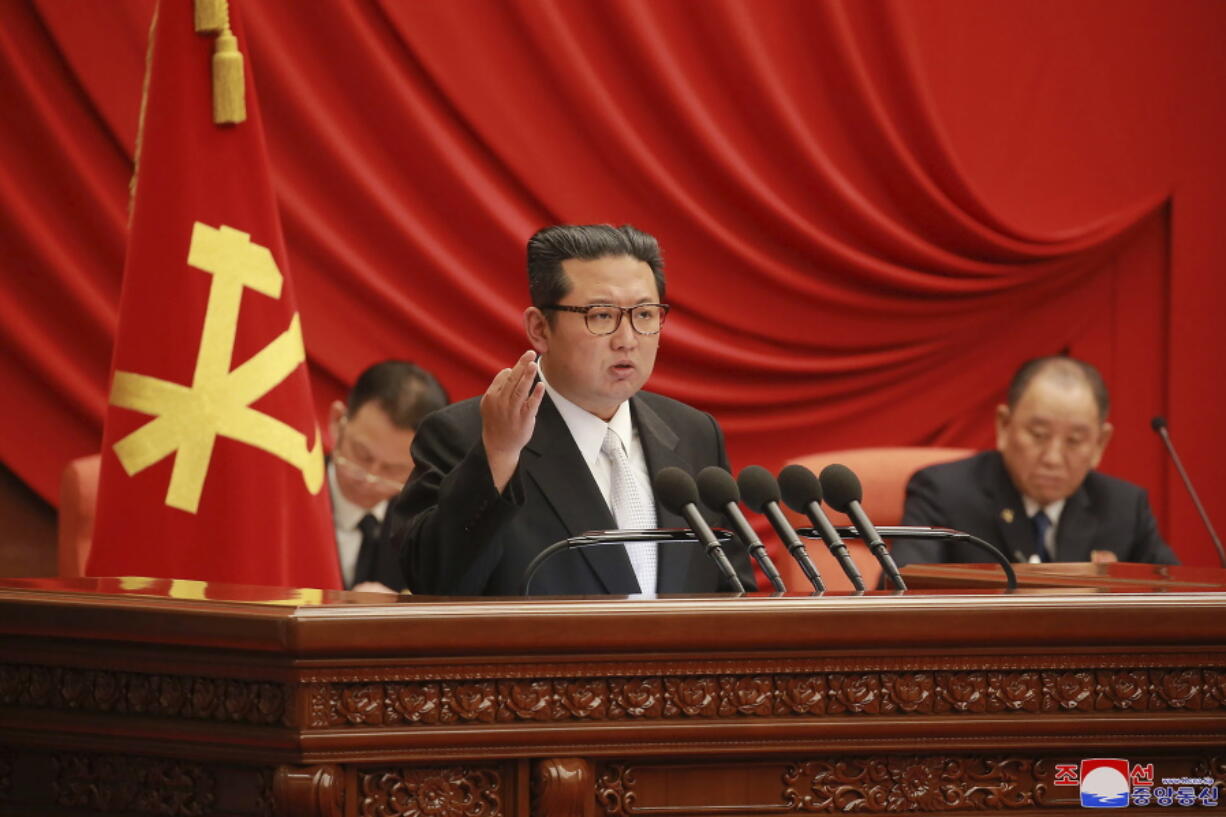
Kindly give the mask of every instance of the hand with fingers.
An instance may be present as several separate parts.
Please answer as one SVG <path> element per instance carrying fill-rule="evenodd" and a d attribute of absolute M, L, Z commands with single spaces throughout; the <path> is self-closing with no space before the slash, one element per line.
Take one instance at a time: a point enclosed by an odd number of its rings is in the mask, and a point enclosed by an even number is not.
<path fill-rule="evenodd" d="M 537 372 L 536 353 L 530 350 L 524 353 L 512 368 L 502 370 L 494 378 L 481 400 L 482 438 L 495 487 L 500 493 L 504 490 L 518 464 L 520 453 L 533 434 L 537 411 L 545 392 L 544 383 L 535 382 Z"/>

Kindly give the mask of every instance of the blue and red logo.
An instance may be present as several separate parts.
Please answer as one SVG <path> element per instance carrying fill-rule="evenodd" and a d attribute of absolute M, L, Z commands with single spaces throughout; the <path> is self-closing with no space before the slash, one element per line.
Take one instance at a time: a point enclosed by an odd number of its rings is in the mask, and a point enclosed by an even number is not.
<path fill-rule="evenodd" d="M 1117 758 L 1092 758 L 1082 760 L 1078 763 L 1055 763 L 1054 784 L 1058 786 L 1079 786 L 1081 806 L 1088 808 L 1124 808 L 1130 806 L 1189 806 L 1198 805 L 1216 807 L 1218 803 L 1218 783 L 1211 777 L 1162 778 L 1160 787 L 1155 785 L 1153 764 L 1130 764 L 1128 760 Z"/>

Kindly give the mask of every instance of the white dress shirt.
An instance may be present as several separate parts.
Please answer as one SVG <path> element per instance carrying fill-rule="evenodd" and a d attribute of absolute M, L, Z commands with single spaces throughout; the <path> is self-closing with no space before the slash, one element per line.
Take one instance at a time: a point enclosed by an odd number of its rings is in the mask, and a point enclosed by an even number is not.
<path fill-rule="evenodd" d="M 327 478 L 332 504 L 334 530 L 344 587 L 349 589 L 353 586 L 362 537 L 359 523 L 366 514 L 370 512 L 381 524 L 389 502 L 385 499 L 369 510 L 362 508 L 346 499 L 338 488 L 335 471 L 335 463 L 330 461 L 327 467 Z"/>

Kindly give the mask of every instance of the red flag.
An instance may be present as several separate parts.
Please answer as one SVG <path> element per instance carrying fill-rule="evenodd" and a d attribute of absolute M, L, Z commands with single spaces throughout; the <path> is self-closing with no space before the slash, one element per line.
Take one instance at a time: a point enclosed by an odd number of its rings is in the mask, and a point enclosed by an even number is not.
<path fill-rule="evenodd" d="M 247 46 L 231 0 L 227 25 L 225 0 L 197 2 L 220 16 L 211 23 L 194 15 L 193 0 L 161 0 L 155 17 L 139 140 L 134 198 L 104 434 L 97 520 L 87 571 L 92 575 L 127 575 L 326 588 L 339 587 L 339 571 L 326 492 L 321 440 L 310 391 L 300 324 L 270 174 L 249 59 L 243 77 L 240 52 Z"/>

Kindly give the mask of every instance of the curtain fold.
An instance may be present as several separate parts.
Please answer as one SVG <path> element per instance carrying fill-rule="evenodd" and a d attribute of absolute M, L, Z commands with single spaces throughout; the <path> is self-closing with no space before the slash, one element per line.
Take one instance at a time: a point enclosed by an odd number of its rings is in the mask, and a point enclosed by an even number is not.
<path fill-rule="evenodd" d="M 1169 285 L 1169 220 L 1167 188 L 1130 196 L 1043 231 L 1002 216 L 984 179 L 973 176 L 942 112 L 950 109 L 929 74 L 952 55 L 935 47 L 928 4 L 793 0 L 454 0 L 446 2 L 241 2 L 265 119 L 273 174 L 321 408 L 371 361 L 392 355 L 411 358 L 436 371 L 455 398 L 476 394 L 525 347 L 520 315 L 527 302 L 522 246 L 534 229 L 551 222 L 628 222 L 658 235 L 664 249 L 673 311 L 651 388 L 713 411 L 724 425 L 735 464 L 777 465 L 810 451 L 876 444 L 989 445 L 991 408 L 1022 358 L 1067 349 L 1093 349 L 1110 381 L 1142 358 L 1162 372 L 1168 329 L 1162 298 L 1103 301 L 1103 292 L 1160 292 Z M 0 457 L 44 496 L 53 497 L 63 463 L 98 446 L 126 230 L 129 179 L 151 0 L 82 5 L 66 0 L 4 4 L 0 24 L 0 91 L 13 118 L 0 145 L 0 206 L 8 283 L 0 293 L 0 385 L 7 394 L 4 421 L 32 423 L 31 434 L 3 436 Z M 1043 6 L 1104 39 L 1118 26 L 1142 26 L 1152 2 Z M 1025 77 L 995 74 L 988 94 L 1011 94 L 1020 116 L 1044 117 L 1048 100 L 1028 92 Z M 1147 454 L 1120 453 L 1116 471 L 1135 479 L 1160 466 Z M 941 19 L 972 19 L 982 9 L 946 4 Z M 999 13 L 1024 14 L 1018 5 L 1000 4 Z"/>

